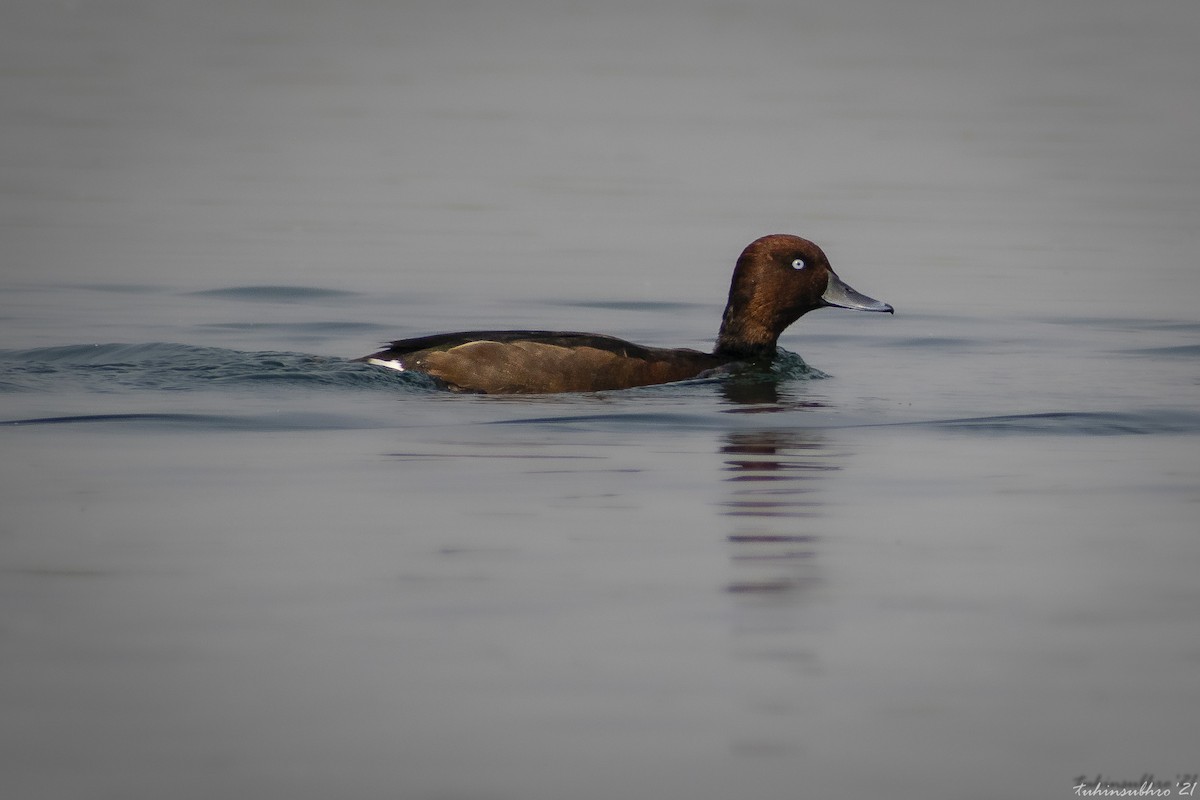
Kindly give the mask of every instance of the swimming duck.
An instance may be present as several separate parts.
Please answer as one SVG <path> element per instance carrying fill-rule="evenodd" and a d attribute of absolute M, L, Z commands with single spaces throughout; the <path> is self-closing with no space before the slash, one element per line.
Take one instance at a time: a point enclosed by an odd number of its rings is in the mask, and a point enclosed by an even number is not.
<path fill-rule="evenodd" d="M 607 335 L 572 332 L 528 331 L 479 331 L 438 334 L 392 342 L 388 348 L 355 360 L 378 366 L 427 374 L 454 391 L 485 393 L 548 393 L 614 390 L 710 376 L 756 364 L 769 364 L 776 354 L 777 341 L 782 332 L 805 313 L 826 306 L 856 310 L 893 313 L 894 307 L 856 292 L 834 273 L 823 251 L 816 244 L 798 236 L 777 234 L 761 237 L 746 247 L 737 261 L 715 348 L 711 354 L 685 348 L 673 349 L 642 346 Z"/>

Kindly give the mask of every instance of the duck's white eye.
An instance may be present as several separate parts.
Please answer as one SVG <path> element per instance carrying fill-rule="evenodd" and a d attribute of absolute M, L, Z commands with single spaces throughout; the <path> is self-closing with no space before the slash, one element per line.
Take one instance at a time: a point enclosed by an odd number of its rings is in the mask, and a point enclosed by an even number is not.
<path fill-rule="evenodd" d="M 795 259 L 791 264 L 792 268 L 797 270 L 801 270 L 805 268 L 805 262 L 801 259 Z"/>

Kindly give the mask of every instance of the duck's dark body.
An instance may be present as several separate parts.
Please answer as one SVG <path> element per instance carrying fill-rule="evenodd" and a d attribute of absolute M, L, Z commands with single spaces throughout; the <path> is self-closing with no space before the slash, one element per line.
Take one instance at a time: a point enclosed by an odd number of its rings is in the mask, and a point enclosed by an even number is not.
<path fill-rule="evenodd" d="M 647 347 L 601 334 L 540 331 L 480 331 L 440 334 L 392 342 L 388 348 L 357 360 L 391 368 L 428 374 L 454 390 L 490 393 L 543 393 L 600 391 L 688 380 L 755 361 L 768 362 L 775 355 L 777 338 L 787 326 L 812 309 L 830 305 L 861 310 L 893 312 L 891 306 L 864 296 L 847 287 L 830 268 L 823 252 L 813 243 L 795 236 L 777 235 L 760 238 L 746 248 L 737 263 L 716 347 L 712 354 L 684 348 L 674 349 Z"/>
<path fill-rule="evenodd" d="M 728 364 L 728 359 L 694 350 L 644 347 L 615 337 L 586 333 L 535 331 L 477 331 L 435 335 L 393 342 L 387 350 L 362 359 L 370 363 L 429 374 L 455 390 L 494 393 L 548 393 L 610 390 L 678 381 L 698 377 Z"/>

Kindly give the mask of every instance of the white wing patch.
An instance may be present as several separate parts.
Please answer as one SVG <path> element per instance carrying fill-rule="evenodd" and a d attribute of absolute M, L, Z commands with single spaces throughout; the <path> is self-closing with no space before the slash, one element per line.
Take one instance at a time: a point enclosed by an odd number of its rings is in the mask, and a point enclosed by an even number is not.
<path fill-rule="evenodd" d="M 370 358 L 365 361 L 369 364 L 388 368 L 403 372 L 405 369 L 404 365 L 398 360 L 386 360 L 374 358 Z"/>

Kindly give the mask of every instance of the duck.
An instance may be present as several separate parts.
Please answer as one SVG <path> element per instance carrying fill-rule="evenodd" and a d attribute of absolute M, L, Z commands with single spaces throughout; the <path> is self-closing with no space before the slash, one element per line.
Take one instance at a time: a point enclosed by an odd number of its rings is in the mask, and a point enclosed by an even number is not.
<path fill-rule="evenodd" d="M 772 234 L 756 239 L 745 248 L 737 260 L 714 349 L 708 353 L 688 348 L 649 347 L 604 334 L 537 330 L 486 330 L 437 334 L 393 341 L 386 349 L 353 360 L 366 364 L 427 375 L 443 388 L 456 392 L 494 394 L 541 394 L 608 391 L 713 377 L 758 367 L 766 368 L 775 357 L 780 335 L 807 312 L 826 307 L 894 314 L 894 307 L 853 290 L 833 270 L 822 248 L 806 238 L 788 234 Z"/>

